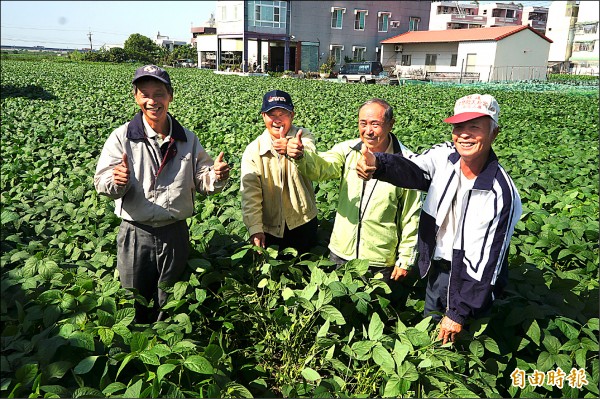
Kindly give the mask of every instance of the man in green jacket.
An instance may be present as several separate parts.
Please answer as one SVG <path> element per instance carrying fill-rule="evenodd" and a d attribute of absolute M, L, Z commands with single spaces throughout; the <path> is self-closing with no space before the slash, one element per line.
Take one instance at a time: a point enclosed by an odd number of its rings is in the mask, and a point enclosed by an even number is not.
<path fill-rule="evenodd" d="M 331 260 L 339 265 L 353 259 L 369 259 L 371 271 L 383 273 L 383 281 L 389 283 L 404 278 L 415 261 L 418 223 L 422 200 L 421 194 L 413 190 L 402 189 L 382 181 L 372 181 L 364 182 L 356 175 L 356 164 L 361 156 L 361 148 L 363 144 L 373 152 L 401 153 L 405 156 L 412 153 L 391 133 L 394 123 L 392 107 L 384 100 L 375 98 L 364 103 L 359 109 L 359 117 L 358 126 L 361 138 L 341 142 L 325 152 L 316 152 L 303 145 L 301 138 L 296 137 L 288 141 L 287 155 L 295 161 L 300 172 L 311 180 L 318 181 L 341 178 L 338 207 L 329 246 Z"/>

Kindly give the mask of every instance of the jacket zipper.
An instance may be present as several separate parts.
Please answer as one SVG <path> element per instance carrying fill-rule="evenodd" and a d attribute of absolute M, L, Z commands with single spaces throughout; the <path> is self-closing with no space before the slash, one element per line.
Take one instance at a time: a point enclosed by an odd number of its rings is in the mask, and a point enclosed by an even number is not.
<path fill-rule="evenodd" d="M 362 205 L 363 201 L 367 182 L 363 180 L 362 188 L 359 205 L 357 238 L 356 247 L 356 257 L 358 260 L 359 256 L 360 239 L 362 227 L 362 221 L 364 214 L 362 210 Z M 365 205 L 365 212 L 372 196 L 375 190 L 378 180 L 375 180 L 371 192 L 370 192 Z"/>

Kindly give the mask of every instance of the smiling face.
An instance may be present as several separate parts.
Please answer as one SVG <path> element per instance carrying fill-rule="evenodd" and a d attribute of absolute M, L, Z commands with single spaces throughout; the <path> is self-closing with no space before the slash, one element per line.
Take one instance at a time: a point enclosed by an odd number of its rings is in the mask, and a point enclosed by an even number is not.
<path fill-rule="evenodd" d="M 167 115 L 168 107 L 173 98 L 172 94 L 168 89 L 166 85 L 156 79 L 147 79 L 136 82 L 134 96 L 136 102 L 141 109 L 147 122 L 154 128 L 159 128 L 167 123 Z"/>
<path fill-rule="evenodd" d="M 384 106 L 378 103 L 370 103 L 363 106 L 359 111 L 359 119 L 358 126 L 362 142 L 364 143 L 371 152 L 385 152 L 389 146 L 390 140 L 390 136 L 389 134 L 393 126 L 393 120 L 386 122 L 385 113 L 386 110 Z"/>
<path fill-rule="evenodd" d="M 492 129 L 492 120 L 487 115 L 464 122 L 453 124 L 452 137 L 455 146 L 463 162 L 475 166 L 475 169 L 479 169 L 477 166 L 483 167 L 489 155 L 492 144 L 496 137 L 498 132 L 498 128 Z"/>
<path fill-rule="evenodd" d="M 280 139 L 280 132 L 286 134 L 291 128 L 294 116 L 294 112 L 289 111 L 283 108 L 273 108 L 267 112 L 263 112 L 262 115 L 266 128 L 274 139 Z"/>

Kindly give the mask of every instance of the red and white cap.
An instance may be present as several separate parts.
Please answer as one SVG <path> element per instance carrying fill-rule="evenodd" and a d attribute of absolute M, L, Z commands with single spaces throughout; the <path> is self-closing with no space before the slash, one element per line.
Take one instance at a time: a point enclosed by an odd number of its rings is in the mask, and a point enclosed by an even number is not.
<path fill-rule="evenodd" d="M 484 116 L 489 116 L 498 124 L 499 111 L 499 107 L 498 103 L 494 97 L 490 95 L 475 94 L 471 94 L 458 99 L 455 104 L 454 111 L 454 116 L 444 119 L 444 122 L 453 124 L 465 122 L 466 121 Z"/>

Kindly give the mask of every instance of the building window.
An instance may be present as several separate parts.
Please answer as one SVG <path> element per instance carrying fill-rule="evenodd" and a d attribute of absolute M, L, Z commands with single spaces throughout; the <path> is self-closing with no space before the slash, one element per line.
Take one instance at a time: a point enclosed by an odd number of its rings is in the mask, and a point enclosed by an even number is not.
<path fill-rule="evenodd" d="M 575 29 L 575 33 L 578 34 L 593 34 L 597 33 L 598 29 L 598 23 L 595 23 L 591 24 L 586 24 L 576 25 Z"/>
<path fill-rule="evenodd" d="M 285 28 L 286 26 L 285 15 L 287 11 L 287 6 L 286 1 L 272 1 L 257 0 L 248 2 L 248 7 L 250 10 L 254 9 L 254 19 L 250 18 L 249 24 L 251 26 L 278 28 Z"/>
<path fill-rule="evenodd" d="M 410 66 L 411 64 L 411 55 L 402 55 L 401 60 L 401 65 L 404 66 Z"/>
<path fill-rule="evenodd" d="M 365 28 L 365 21 L 367 13 L 367 11 L 365 10 L 355 10 L 355 20 L 354 29 L 357 30 L 364 30 Z"/>
<path fill-rule="evenodd" d="M 514 15 L 515 11 L 513 10 L 507 10 L 506 13 L 506 18 L 514 18 Z"/>
<path fill-rule="evenodd" d="M 378 31 L 381 32 L 386 32 L 388 31 L 389 21 L 390 16 L 391 18 L 391 13 L 384 12 L 380 12 L 378 18 Z"/>
<path fill-rule="evenodd" d="M 596 42 L 590 41 L 588 42 L 575 42 L 573 47 L 573 51 L 578 52 L 584 52 L 582 51 L 589 52 L 593 52 L 594 50 L 594 43 Z"/>
<path fill-rule="evenodd" d="M 457 66 L 457 54 L 452 54 L 451 57 L 450 66 Z"/>
<path fill-rule="evenodd" d="M 226 21 L 227 19 L 227 10 L 226 6 L 222 6 L 221 9 L 221 19 L 222 21 Z"/>
<path fill-rule="evenodd" d="M 331 28 L 336 29 L 342 29 L 343 15 L 344 12 L 345 14 L 345 8 L 333 8 L 332 6 L 331 17 Z"/>
<path fill-rule="evenodd" d="M 420 17 L 410 17 L 409 24 L 409 31 L 415 31 L 419 30 Z"/>
<path fill-rule="evenodd" d="M 426 56 L 425 65 L 430 66 L 435 66 L 436 64 L 437 58 L 437 54 L 426 54 Z"/>
<path fill-rule="evenodd" d="M 364 61 L 365 57 L 366 49 L 366 47 L 353 46 L 353 59 L 356 61 Z"/>
<path fill-rule="evenodd" d="M 330 56 L 335 59 L 337 65 L 341 65 L 342 59 L 343 61 L 342 53 L 344 49 L 344 46 L 340 45 L 331 45 L 330 48 Z"/>

